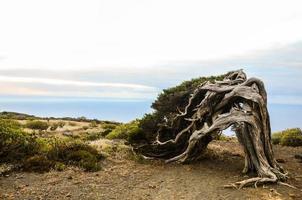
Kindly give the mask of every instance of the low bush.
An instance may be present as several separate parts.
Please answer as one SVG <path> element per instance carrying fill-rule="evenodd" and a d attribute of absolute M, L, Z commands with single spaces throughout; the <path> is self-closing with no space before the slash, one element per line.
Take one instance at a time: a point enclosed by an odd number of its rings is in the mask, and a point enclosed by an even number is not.
<path fill-rule="evenodd" d="M 34 121 L 28 121 L 25 126 L 27 126 L 25 127 L 31 129 L 36 130 L 47 130 L 47 129 L 49 126 L 47 122 L 36 120 L 32 120 Z"/>
<path fill-rule="evenodd" d="M 113 124 L 108 123 L 104 124 L 101 126 L 103 130 L 101 133 L 101 134 L 104 138 L 106 136 L 111 132 L 117 127 L 117 124 Z"/>
<path fill-rule="evenodd" d="M 73 141 L 71 142 L 62 142 L 56 143 L 56 144 L 48 154 L 48 158 L 51 160 L 69 165 L 74 165 L 82 168 L 86 170 L 87 171 L 96 171 L 100 169 L 101 167 L 99 162 L 103 157 L 96 149 L 90 146 L 89 145 L 79 141 Z"/>
<path fill-rule="evenodd" d="M 78 124 L 75 122 L 69 122 L 68 125 L 71 126 L 76 126 Z"/>
<path fill-rule="evenodd" d="M 102 132 L 93 132 L 91 133 L 87 133 L 87 136 L 83 139 L 85 140 L 92 141 L 100 139 L 102 136 Z"/>
<path fill-rule="evenodd" d="M 302 146 L 302 132 L 300 128 L 294 128 L 292 129 L 287 129 L 283 131 L 272 134 L 272 143 L 275 144 L 279 144 L 283 146 Z"/>
<path fill-rule="evenodd" d="M 93 121 L 88 125 L 93 128 L 98 127 L 98 123 L 95 121 Z"/>
<path fill-rule="evenodd" d="M 284 146 L 302 146 L 302 134 L 301 129 L 297 128 L 295 129 L 289 129 L 285 131 L 280 141 L 280 144 Z"/>
<path fill-rule="evenodd" d="M 59 170 L 63 170 L 66 165 L 72 165 L 80 167 L 88 171 L 98 171 L 101 167 L 99 161 L 104 157 L 95 148 L 83 142 L 79 141 L 58 139 L 56 138 L 38 138 L 34 135 L 29 134 L 22 131 L 18 124 L 13 121 L 0 119 L 0 163 L 15 163 L 22 166 L 25 171 L 36 171 L 40 172 L 45 171 L 49 171 L 51 168 Z"/>
<path fill-rule="evenodd" d="M 218 136 L 217 139 L 217 140 L 222 141 L 229 141 L 231 138 L 223 134 L 222 134 Z"/>
<path fill-rule="evenodd" d="M 60 122 L 57 122 L 58 127 L 63 128 L 66 124 L 66 122 L 62 121 L 58 121 Z"/>
<path fill-rule="evenodd" d="M 275 132 L 277 133 L 273 133 L 271 139 L 272 143 L 275 144 L 280 144 L 281 138 L 283 134 L 281 133 L 283 132 Z"/>
<path fill-rule="evenodd" d="M 28 158 L 24 161 L 23 168 L 26 171 L 30 171 L 41 172 L 48 171 L 55 166 L 55 163 L 47 158 L 45 155 L 35 155 L 33 156 Z"/>
<path fill-rule="evenodd" d="M 17 162 L 23 159 L 31 156 L 37 153 L 38 151 L 38 146 L 35 137 L 26 133 L 22 131 L 19 124 L 12 120 L 7 120 L 1 119 L 0 122 L 0 162 Z"/>
<path fill-rule="evenodd" d="M 57 123 L 53 123 L 50 127 L 50 129 L 51 131 L 55 131 L 59 126 Z"/>
<path fill-rule="evenodd" d="M 125 139 L 130 142 L 131 142 L 142 139 L 144 138 L 142 130 L 139 126 L 139 121 L 137 120 L 135 120 L 131 122 L 126 124 L 123 124 L 116 126 L 116 128 L 111 131 L 106 137 L 108 139 Z"/>

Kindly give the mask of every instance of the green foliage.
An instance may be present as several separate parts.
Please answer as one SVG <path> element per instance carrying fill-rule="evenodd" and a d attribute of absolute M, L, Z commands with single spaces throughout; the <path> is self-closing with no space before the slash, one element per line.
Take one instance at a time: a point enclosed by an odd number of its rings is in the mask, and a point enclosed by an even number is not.
<path fill-rule="evenodd" d="M 0 162 L 17 163 L 23 165 L 24 170 L 33 171 L 48 171 L 52 168 L 62 170 L 67 165 L 74 165 L 82 168 L 88 171 L 95 171 L 100 169 L 100 165 L 99 161 L 104 157 L 94 148 L 87 144 L 80 141 L 61 140 L 54 138 L 36 138 L 36 136 L 31 135 L 22 131 L 19 124 L 11 120 L 0 119 Z"/>
<path fill-rule="evenodd" d="M 272 140 L 273 144 L 280 144 L 283 146 L 294 146 L 294 147 L 298 146 L 302 146 L 302 132 L 300 128 L 293 128 L 291 129 L 287 129 L 283 131 L 275 133 L 272 136 Z"/>
<path fill-rule="evenodd" d="M 129 123 L 119 125 L 106 136 L 107 139 L 125 139 L 130 142 L 134 141 L 135 140 L 139 140 L 144 138 L 142 130 L 139 126 L 139 121 L 137 120 L 135 120 Z"/>
<path fill-rule="evenodd" d="M 151 107 L 154 109 L 154 112 L 150 114 L 146 114 L 141 120 L 138 126 L 142 129 L 144 137 L 149 141 L 155 140 L 156 133 L 158 129 L 158 124 L 162 123 L 166 118 L 170 119 L 178 113 L 178 109 L 183 111 L 187 103 L 190 96 L 198 86 L 207 81 L 214 82 L 215 80 L 220 81 L 226 76 L 231 72 L 223 75 L 218 76 L 202 77 L 196 78 L 189 81 L 185 81 L 179 85 L 171 88 L 165 89 L 160 93 L 158 97 L 152 105 Z"/>
<path fill-rule="evenodd" d="M 0 119 L 7 119 L 22 120 L 28 120 L 33 119 L 36 117 L 32 115 L 22 114 L 24 113 L 9 112 L 3 111 L 5 112 L 0 112 Z"/>
<path fill-rule="evenodd" d="M 64 121 L 60 121 L 58 122 L 52 123 L 50 126 L 50 130 L 53 131 L 55 131 L 58 127 L 63 128 L 64 127 L 66 123 Z"/>
<path fill-rule="evenodd" d="M 227 74 L 219 76 L 202 77 L 196 78 L 189 81 L 185 81 L 179 85 L 171 88 L 165 89 L 159 95 L 155 102 L 152 104 L 152 108 L 158 111 L 161 116 L 166 115 L 167 115 L 172 112 L 172 113 L 177 111 L 177 107 L 180 108 L 184 107 L 187 102 L 188 99 L 190 94 L 201 84 L 207 81 L 213 82 L 216 80 L 223 80 L 223 79 L 226 75 Z"/>
<path fill-rule="evenodd" d="M 302 134 L 301 129 L 297 128 L 295 129 L 290 129 L 286 130 L 282 137 L 280 141 L 280 144 L 284 146 L 302 146 Z"/>
<path fill-rule="evenodd" d="M 57 162 L 65 163 L 66 164 L 78 166 L 88 171 L 96 171 L 100 169 L 101 167 L 99 162 L 103 157 L 96 149 L 92 147 L 85 143 L 78 141 L 74 141 L 70 142 L 62 142 L 56 143 L 56 144 L 48 154 L 48 158 Z"/>
<path fill-rule="evenodd" d="M 93 128 L 98 127 L 98 123 L 95 121 L 93 121 L 88 125 Z"/>
<path fill-rule="evenodd" d="M 275 132 L 277 133 L 273 133 L 271 139 L 272 143 L 275 144 L 280 144 L 281 139 L 283 135 L 283 133 L 281 132 Z"/>
<path fill-rule="evenodd" d="M 44 155 L 35 155 L 33 156 L 28 158 L 24 161 L 23 168 L 26 171 L 31 171 L 40 172 L 49 171 L 53 166 L 54 168 L 54 162 L 50 160 Z"/>
<path fill-rule="evenodd" d="M 56 162 L 54 166 L 54 169 L 58 171 L 63 171 L 66 167 L 66 165 L 60 162 Z"/>
<path fill-rule="evenodd" d="M 152 141 L 154 139 L 155 133 L 156 133 L 158 129 L 158 125 L 163 122 L 162 117 L 160 117 L 160 115 L 158 111 L 156 111 L 151 114 L 145 114 L 143 118 L 140 120 L 139 125 L 139 126 L 142 130 L 144 134 L 144 136 L 148 141 Z"/>
<path fill-rule="evenodd" d="M 95 148 L 90 146 L 87 144 L 80 141 L 51 139 L 41 139 L 37 142 L 41 150 L 31 157 L 25 159 L 23 166 L 25 170 L 30 171 L 48 171 L 52 168 L 61 171 L 65 169 L 67 165 L 71 165 L 80 167 L 88 171 L 96 171 L 102 168 L 101 167 L 99 162 L 103 157 Z"/>
<path fill-rule="evenodd" d="M 104 138 L 106 136 L 116 128 L 117 124 L 115 124 L 105 123 L 107 124 L 103 124 L 102 126 L 103 132 L 102 130 L 101 134 Z"/>
<path fill-rule="evenodd" d="M 53 131 L 54 131 L 59 127 L 58 123 L 54 123 L 50 126 L 50 130 Z"/>
<path fill-rule="evenodd" d="M 85 140 L 92 141 L 100 139 L 102 136 L 102 132 L 91 132 L 93 133 L 88 133 L 86 137 L 85 136 Z"/>
<path fill-rule="evenodd" d="M 222 134 L 218 136 L 217 140 L 224 141 L 229 141 L 231 138 L 223 134 Z"/>
<path fill-rule="evenodd" d="M 25 126 L 30 129 L 37 130 L 47 130 L 47 129 L 49 126 L 47 122 L 36 120 L 32 120 L 34 121 L 28 121 Z"/>
<path fill-rule="evenodd" d="M 38 146 L 35 140 L 35 137 L 25 133 L 21 129 L 19 124 L 12 120 L 8 120 L 0 119 L 0 162 L 15 162 L 21 160 L 26 157 L 28 157 L 35 154 L 38 150 Z"/>

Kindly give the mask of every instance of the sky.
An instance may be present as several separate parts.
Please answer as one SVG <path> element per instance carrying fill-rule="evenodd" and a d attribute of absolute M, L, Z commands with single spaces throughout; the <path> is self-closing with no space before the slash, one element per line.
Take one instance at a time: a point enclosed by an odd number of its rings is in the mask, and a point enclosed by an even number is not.
<path fill-rule="evenodd" d="M 0 96 L 31 97 L 35 96 L 56 97 L 86 97 L 128 101 L 140 99 L 153 100 L 162 89 L 176 85 L 182 81 L 196 77 L 221 74 L 231 70 L 244 69 L 249 77 L 255 76 L 263 79 L 267 87 L 270 103 L 301 105 L 302 101 L 302 2 L 298 0 L 255 0 L 251 1 L 237 0 L 220 1 L 216 0 L 151 0 L 105 0 L 101 1 L 57 0 L 47 1 L 35 0 L 12 0 L 8 1 L 0 1 Z"/>

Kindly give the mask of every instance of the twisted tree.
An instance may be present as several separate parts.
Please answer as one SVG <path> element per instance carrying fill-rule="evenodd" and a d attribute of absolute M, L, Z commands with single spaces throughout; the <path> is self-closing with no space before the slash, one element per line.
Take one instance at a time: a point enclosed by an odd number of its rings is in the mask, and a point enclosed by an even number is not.
<path fill-rule="evenodd" d="M 198 159 L 206 149 L 208 144 L 224 130 L 231 126 L 244 150 L 245 156 L 245 164 L 243 173 L 256 172 L 258 176 L 233 184 L 237 187 L 242 187 L 249 184 L 284 181 L 287 177 L 282 168 L 276 161 L 274 157 L 271 141 L 271 131 L 269 115 L 267 108 L 267 94 L 263 82 L 256 78 L 251 78 L 247 79 L 246 74 L 241 70 L 227 73 L 221 81 L 216 81 L 212 83 L 208 81 L 204 82 L 197 86 L 190 96 L 187 99 L 183 110 L 164 116 L 164 121 L 159 126 L 155 140 L 151 143 L 138 147 L 137 151 L 147 157 L 162 158 L 169 162 L 177 161 L 183 163 L 192 161 Z"/>

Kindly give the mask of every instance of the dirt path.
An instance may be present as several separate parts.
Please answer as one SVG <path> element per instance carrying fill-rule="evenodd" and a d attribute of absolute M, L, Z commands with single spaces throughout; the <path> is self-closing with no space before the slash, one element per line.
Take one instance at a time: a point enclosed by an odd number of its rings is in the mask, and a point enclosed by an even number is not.
<path fill-rule="evenodd" d="M 103 170 L 95 173 L 87 173 L 75 168 L 70 168 L 62 172 L 58 172 L 54 171 L 42 174 L 32 173 L 24 173 L 20 172 L 11 174 L 7 177 L 0 177 L 0 199 L 110 199 L 152 199 L 157 200 L 162 199 L 167 200 L 182 199 L 195 200 L 206 199 L 302 199 L 302 192 L 282 186 L 276 185 L 261 186 L 256 189 L 252 188 L 247 188 L 240 190 L 222 188 L 223 185 L 247 178 L 240 174 L 243 164 L 242 152 L 240 150 L 238 144 L 230 142 L 213 142 L 210 147 L 216 153 L 199 162 L 190 165 L 166 164 L 156 161 L 141 163 L 127 159 L 122 159 L 110 158 L 105 161 Z M 284 167 L 292 174 L 289 183 L 302 188 L 302 164 L 292 158 L 295 153 L 302 150 L 301 148 L 276 147 L 276 157 L 285 160 Z"/>

